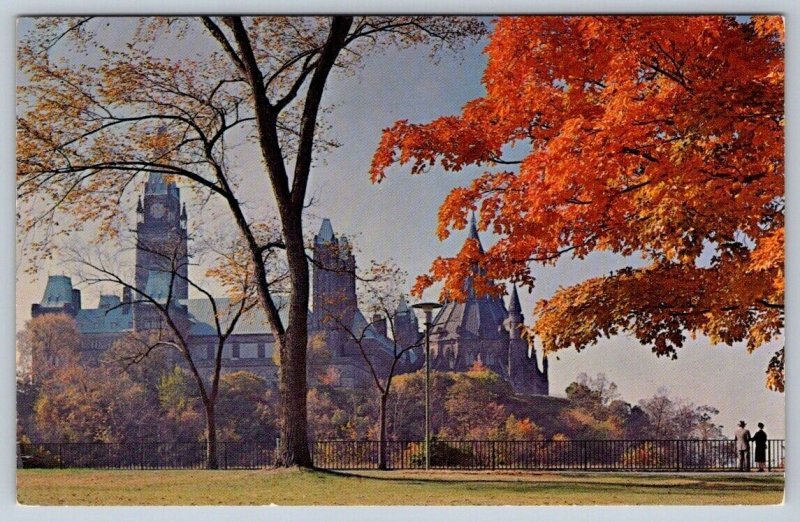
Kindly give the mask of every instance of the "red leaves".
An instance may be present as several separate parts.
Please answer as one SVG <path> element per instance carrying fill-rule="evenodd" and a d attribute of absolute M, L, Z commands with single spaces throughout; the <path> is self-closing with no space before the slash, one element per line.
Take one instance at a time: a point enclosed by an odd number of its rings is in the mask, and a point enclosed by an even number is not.
<path fill-rule="evenodd" d="M 468 211 L 479 209 L 482 223 L 501 237 L 480 259 L 465 250 L 453 259 L 438 259 L 417 289 L 442 280 L 446 293 L 456 295 L 477 262 L 487 278 L 532 282 L 528 262 L 550 262 L 567 253 L 579 259 L 594 250 L 643 255 L 653 267 L 625 278 L 601 278 L 567 289 L 540 307 L 539 333 L 549 339 L 549 350 L 592 344 L 598 336 L 630 330 L 658 353 L 672 354 L 687 330 L 726 344 L 747 338 L 754 348 L 782 331 L 783 273 L 783 23 L 779 17 L 756 17 L 746 24 L 722 16 L 693 17 L 501 17 L 485 53 L 490 57 L 482 79 L 488 94 L 467 104 L 459 117 L 441 118 L 427 125 L 402 122 L 386 132 L 372 165 L 372 179 L 380 179 L 392 163 L 411 164 L 413 174 L 439 164 L 446 170 L 459 170 L 467 165 L 493 166 L 502 151 L 519 142 L 527 152 L 515 173 L 490 171 L 447 196 L 439 212 L 438 237 L 447 238 L 450 229 L 463 229 Z M 589 313 L 575 304 L 586 301 Z M 729 284 L 715 290 L 715 280 Z M 666 307 L 657 296 L 670 297 Z M 702 308 L 695 302 L 704 293 Z"/>

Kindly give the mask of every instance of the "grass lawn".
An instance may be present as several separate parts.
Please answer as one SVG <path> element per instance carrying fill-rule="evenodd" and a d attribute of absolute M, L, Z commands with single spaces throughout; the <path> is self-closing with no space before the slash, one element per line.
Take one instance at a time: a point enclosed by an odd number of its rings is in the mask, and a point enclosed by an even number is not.
<path fill-rule="evenodd" d="M 341 473 L 293 470 L 201 471 L 189 470 L 149 471 L 81 470 L 17 470 L 17 494 L 19 503 L 30 505 L 396 505 L 587 505 L 628 504 L 779 504 L 783 501 L 784 474 L 695 473 L 691 474 L 633 473 L 548 473 L 430 472 L 412 471 Z"/>

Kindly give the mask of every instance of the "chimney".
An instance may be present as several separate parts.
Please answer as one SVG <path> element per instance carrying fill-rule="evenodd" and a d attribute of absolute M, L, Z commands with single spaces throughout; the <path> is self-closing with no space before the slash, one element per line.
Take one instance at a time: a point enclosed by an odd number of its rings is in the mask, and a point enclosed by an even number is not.
<path fill-rule="evenodd" d="M 386 320 L 381 314 L 375 313 L 372 318 L 372 325 L 381 335 L 386 336 L 387 334 L 387 325 Z"/>
<path fill-rule="evenodd" d="M 130 314 L 131 293 L 131 289 L 128 287 L 124 287 L 122 293 L 122 314 Z"/>
<path fill-rule="evenodd" d="M 76 314 L 81 308 L 81 294 L 80 290 L 76 289 L 72 289 L 72 305 Z"/>

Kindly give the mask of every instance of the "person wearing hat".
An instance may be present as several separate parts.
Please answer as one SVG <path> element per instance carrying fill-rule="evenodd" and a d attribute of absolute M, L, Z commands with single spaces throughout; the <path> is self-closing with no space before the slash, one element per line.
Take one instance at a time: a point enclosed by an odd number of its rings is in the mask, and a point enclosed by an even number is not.
<path fill-rule="evenodd" d="M 763 472 L 765 467 L 766 459 L 767 440 L 768 440 L 767 434 L 763 431 L 764 424 L 760 422 L 758 424 L 759 430 L 753 435 L 752 439 L 755 444 L 755 457 L 754 459 L 758 466 L 758 471 Z"/>
<path fill-rule="evenodd" d="M 745 429 L 746 423 L 742 419 L 739 423 L 739 427 L 735 431 L 734 435 L 736 447 L 739 454 L 739 471 L 750 471 L 750 444 L 751 436 L 749 430 Z"/>

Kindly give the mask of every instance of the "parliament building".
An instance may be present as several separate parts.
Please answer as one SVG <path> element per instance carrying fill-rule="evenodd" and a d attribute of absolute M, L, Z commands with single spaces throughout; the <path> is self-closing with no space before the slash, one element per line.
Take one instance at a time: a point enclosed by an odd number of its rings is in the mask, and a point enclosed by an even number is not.
<path fill-rule="evenodd" d="M 402 353 L 395 373 L 414 372 L 424 366 L 423 334 L 416 316 L 403 297 L 391 318 L 375 314 L 368 318 L 360 311 L 356 291 L 356 261 L 347 237 L 336 235 L 329 219 L 323 219 L 313 244 L 311 309 L 309 315 L 309 343 L 315 343 L 314 352 L 325 351 L 325 357 L 309 359 L 311 380 L 315 373 L 327 369 L 335 384 L 342 387 L 368 387 L 373 380 L 366 357 L 380 375 L 389 369 L 396 353 Z M 193 360 L 200 370 L 212 371 L 218 339 L 214 325 L 214 312 L 210 299 L 189 297 L 187 212 L 178 187 L 158 174 L 150 174 L 137 206 L 135 287 L 152 299 L 170 307 L 170 316 L 188 340 Z M 524 320 L 516 288 L 512 288 L 507 307 L 502 297 L 476 296 L 469 278 L 465 281 L 467 298 L 464 302 L 446 301 L 434 317 L 430 330 L 431 368 L 435 371 L 466 371 L 478 361 L 506 379 L 520 395 L 548 395 L 547 359 L 543 358 L 540 366 L 535 351 L 519 333 Z M 101 295 L 96 308 L 85 308 L 79 291 L 67 275 L 50 275 L 41 302 L 32 305 L 32 317 L 52 313 L 63 313 L 73 317 L 82 336 L 81 358 L 88 364 L 97 364 L 102 354 L 118 339 L 128 333 L 163 329 L 163 318 L 157 308 L 126 289 L 119 295 Z M 247 370 L 274 383 L 278 378 L 274 356 L 275 340 L 263 311 L 257 305 L 242 316 L 224 346 L 222 366 L 224 372 Z M 480 241 L 473 217 L 468 237 Z M 217 307 L 225 309 L 229 301 L 225 298 L 217 298 Z M 314 368 L 314 364 L 323 364 L 326 368 Z"/>

